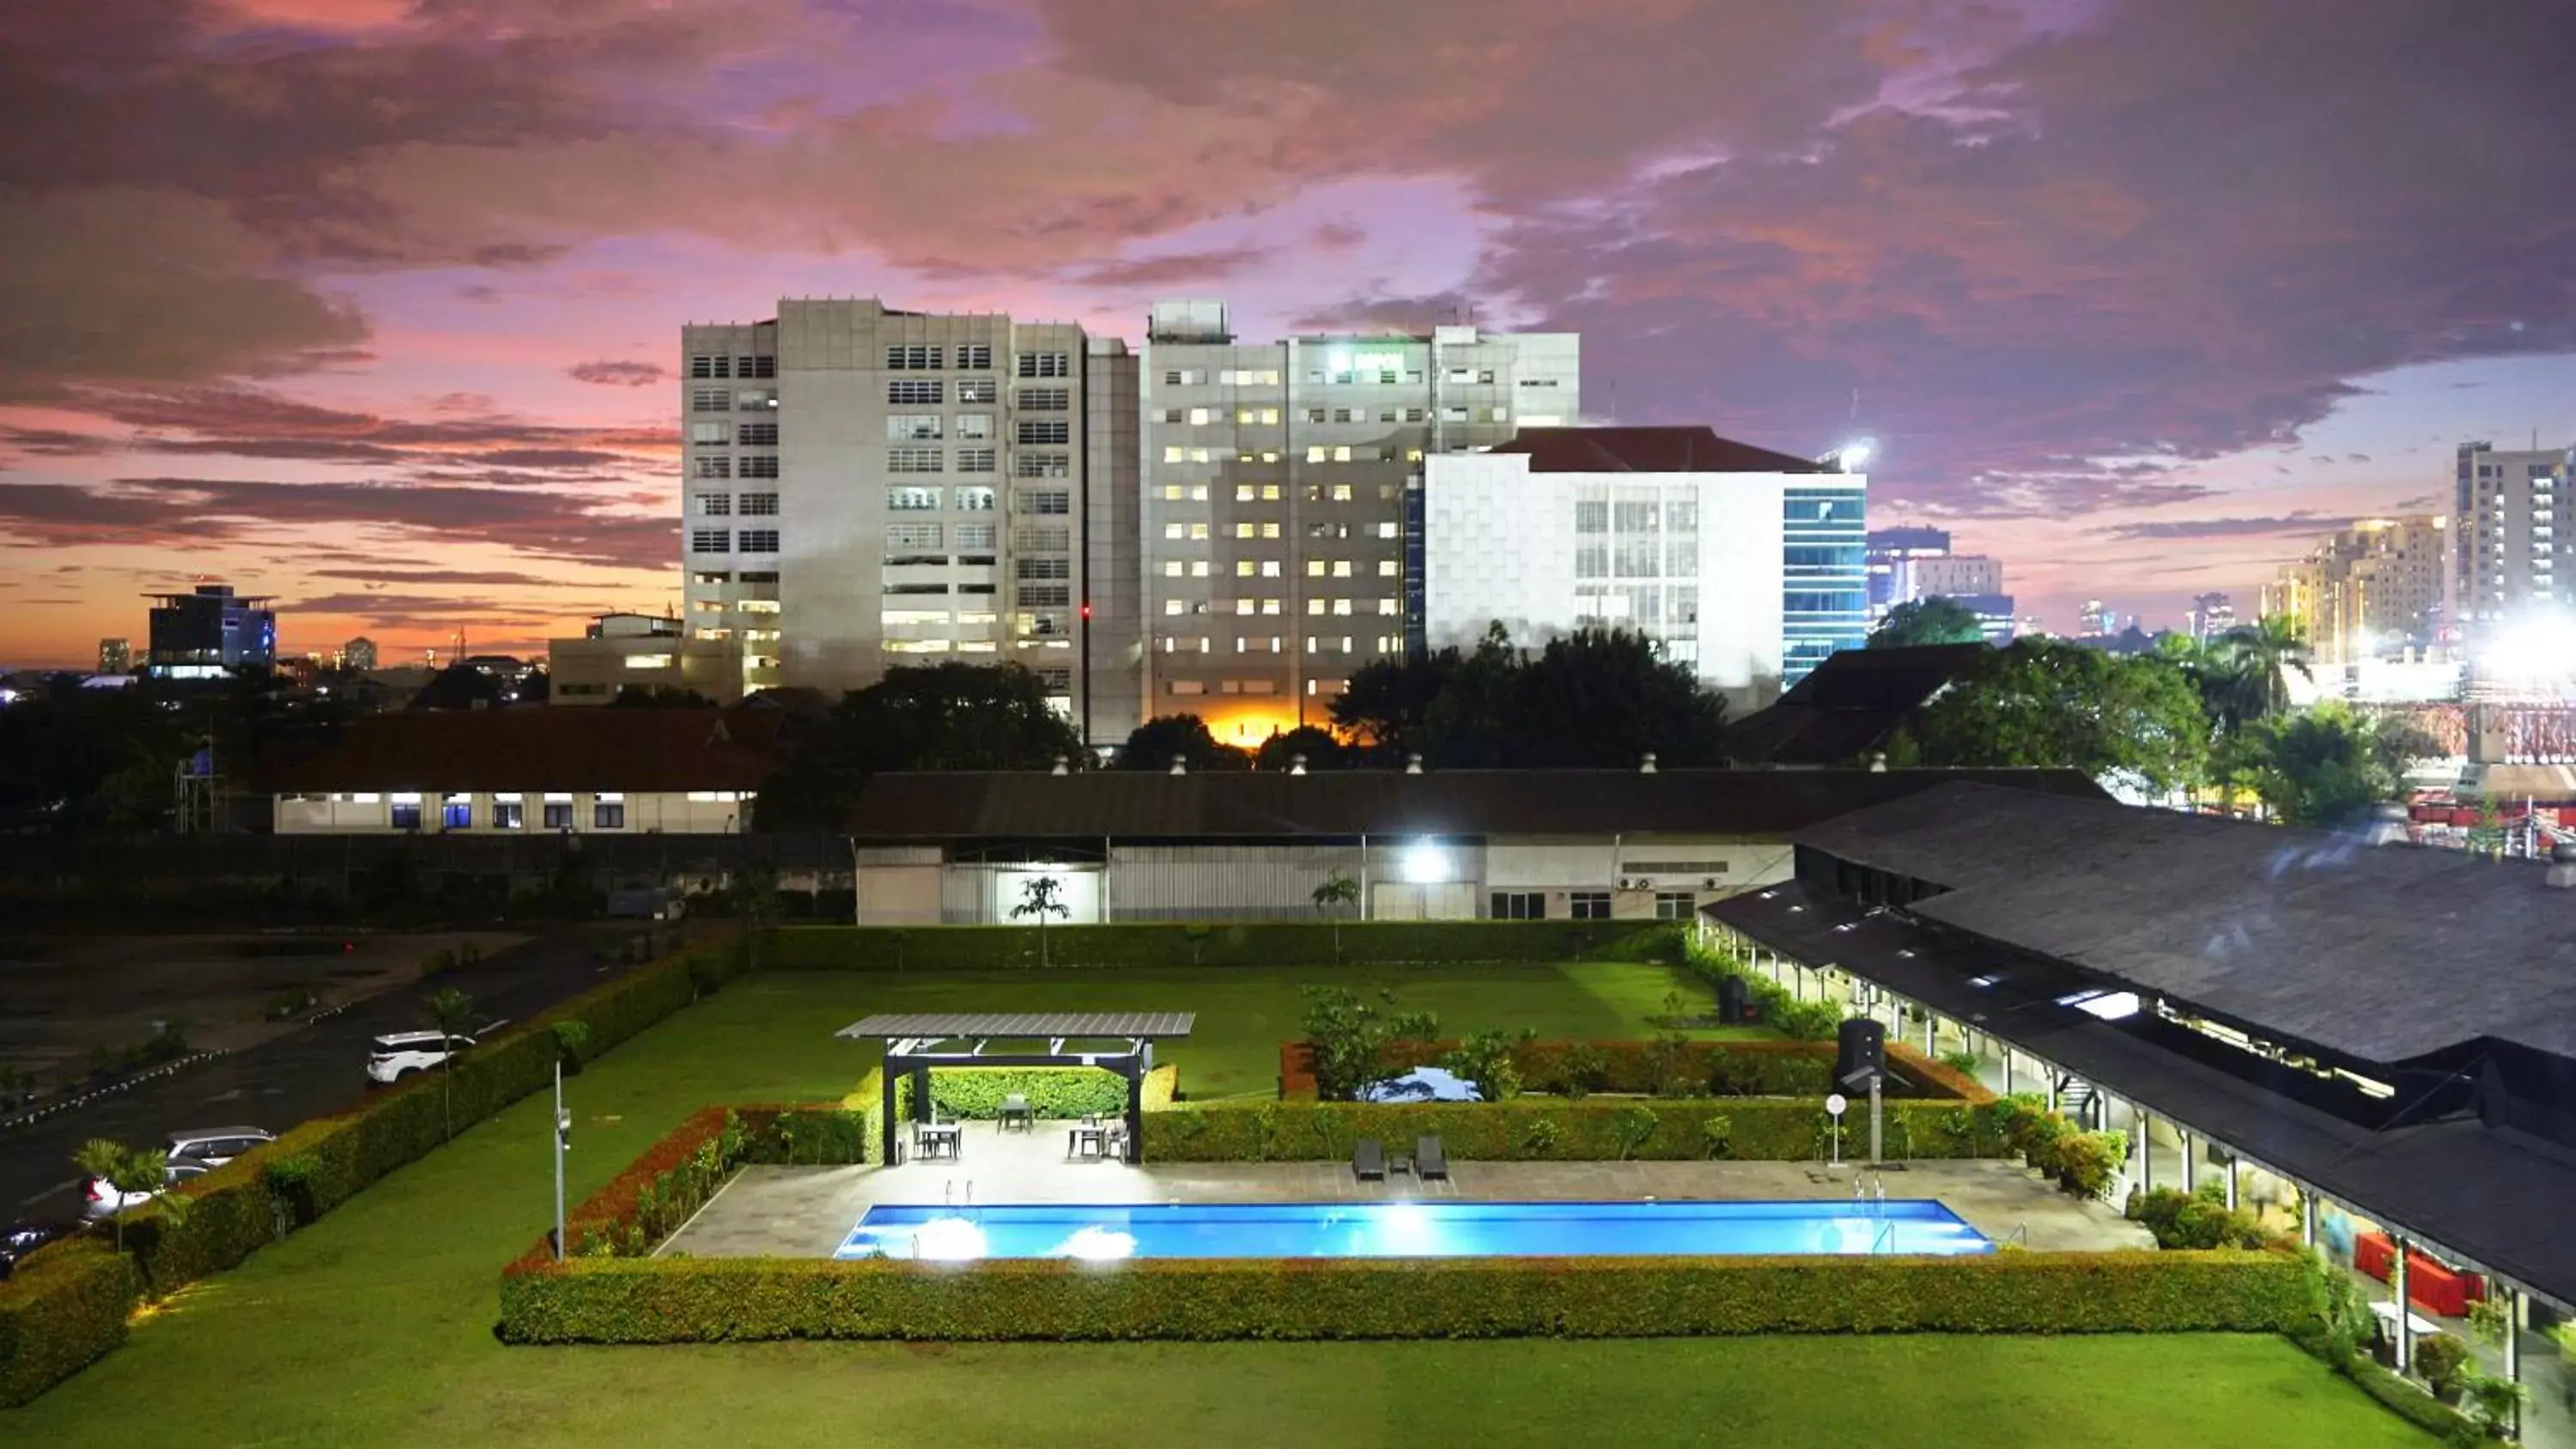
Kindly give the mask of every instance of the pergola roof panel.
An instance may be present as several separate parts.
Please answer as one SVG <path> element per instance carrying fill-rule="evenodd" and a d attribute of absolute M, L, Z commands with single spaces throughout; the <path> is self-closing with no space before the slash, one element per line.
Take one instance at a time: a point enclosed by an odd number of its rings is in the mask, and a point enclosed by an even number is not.
<path fill-rule="evenodd" d="M 900 1040 L 916 1039 L 939 1040 L 962 1038 L 1039 1040 L 1100 1038 L 1161 1039 L 1187 1037 L 1192 1030 L 1194 1012 L 1057 1012 L 1053 1013 L 882 1013 L 869 1016 L 835 1033 L 842 1038 Z"/>

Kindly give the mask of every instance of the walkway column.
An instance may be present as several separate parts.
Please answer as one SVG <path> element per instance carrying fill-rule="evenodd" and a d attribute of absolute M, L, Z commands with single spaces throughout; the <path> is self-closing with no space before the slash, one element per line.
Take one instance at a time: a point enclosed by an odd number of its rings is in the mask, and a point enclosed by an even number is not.
<path fill-rule="evenodd" d="M 2006 1044 L 2003 1054 L 2003 1069 L 2004 1095 L 2009 1096 L 2015 1093 L 2015 1050 L 2010 1044 Z"/>
<path fill-rule="evenodd" d="M 2225 1192 L 2225 1206 L 2232 1211 L 2239 1206 L 2239 1170 L 2240 1156 L 2230 1149 L 2226 1165 Z"/>
<path fill-rule="evenodd" d="M 2194 1134 L 2187 1129 L 2177 1129 L 2183 1163 L 2183 1191 L 2187 1193 L 2197 1192 L 2197 1166 Z"/>
<path fill-rule="evenodd" d="M 2319 1227 L 2319 1208 L 2317 1194 L 2313 1187 L 2302 1184 L 2300 1188 L 2302 1203 L 2302 1245 L 2312 1249 L 2317 1246 Z"/>
<path fill-rule="evenodd" d="M 2046 1105 L 2049 1112 L 2053 1113 L 2059 1110 L 2060 1102 L 2059 1076 L 2055 1068 L 2049 1066 L 2046 1070 L 2047 1082 Z"/>
<path fill-rule="evenodd" d="M 2394 1255 L 2390 1282 L 2394 1293 L 2396 1310 L 2395 1355 L 2397 1371 L 2403 1375 L 2411 1369 L 2412 1349 L 2409 1321 L 2411 1316 L 2409 1297 L 2407 1262 L 2410 1246 L 2408 1240 L 2391 1233 Z"/>
<path fill-rule="evenodd" d="M 1936 1033 L 1937 1029 L 1937 1016 L 1927 1007 L 1924 1012 L 1924 1023 L 1925 1053 L 1927 1057 L 1937 1057 Z"/>
<path fill-rule="evenodd" d="M 879 1166 L 891 1166 L 895 1163 L 899 1140 L 896 1118 L 896 1099 L 899 1074 L 891 1060 L 881 1067 L 881 1149 Z"/>
<path fill-rule="evenodd" d="M 2152 1116 L 2138 1103 L 2132 1102 L 2132 1111 L 2136 1120 L 2140 1171 L 2140 1189 L 2142 1193 L 2152 1193 L 2154 1189 L 2152 1162 Z"/>
<path fill-rule="evenodd" d="M 2504 1294 L 2507 1321 L 2503 1340 L 2504 1378 L 2518 1386 L 2522 1384 L 2521 1360 L 2519 1342 L 2526 1298 L 2522 1289 L 2489 1277 L 2489 1294 Z M 2518 1438 L 2522 1430 L 2521 1407 L 2522 1399 L 2518 1397 L 2510 1427 Z"/>

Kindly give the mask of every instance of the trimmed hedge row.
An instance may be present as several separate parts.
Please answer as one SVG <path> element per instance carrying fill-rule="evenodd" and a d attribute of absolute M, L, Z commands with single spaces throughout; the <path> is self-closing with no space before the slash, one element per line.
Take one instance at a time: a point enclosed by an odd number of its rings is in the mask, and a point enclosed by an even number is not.
<path fill-rule="evenodd" d="M 1830 1042 L 1805 1041 L 1532 1041 L 1512 1043 L 1511 1054 L 1525 1090 L 1575 1099 L 1594 1093 L 1661 1094 L 1682 1097 L 1811 1097 L 1820 1099 L 1831 1091 L 1835 1048 Z M 1893 1042 L 1886 1048 L 1891 1071 L 1890 1098 L 1930 1098 L 1969 1102 L 1991 1101 L 1994 1095 L 1969 1077 Z M 1281 1045 L 1282 1096 L 1312 1098 L 1316 1091 L 1309 1043 L 1294 1040 Z M 1438 1063 L 1458 1042 L 1395 1042 L 1381 1060 L 1395 1072 Z"/>
<path fill-rule="evenodd" d="M 1727 976 L 1742 980 L 1761 1020 L 1789 1037 L 1807 1040 L 1833 1040 L 1846 1013 L 1842 1004 L 1827 999 L 1805 1002 L 1729 952 L 1705 945 L 1694 937 L 1684 940 L 1683 965 L 1714 988 Z"/>
<path fill-rule="evenodd" d="M 95 1270 L 86 1270 L 80 1293 L 47 1290 L 49 1261 L 85 1252 L 87 1243 L 54 1244 L 33 1254 L 0 1290 L 0 1339 L 0 1406 L 24 1402 L 121 1341 L 123 1316 L 141 1301 L 237 1265 L 257 1249 L 329 1212 L 386 1174 L 425 1155 L 460 1130 L 549 1085 L 562 1048 L 554 1024 L 577 1019 L 589 1028 L 583 1056 L 597 1056 L 674 1013 L 734 973 L 740 956 L 725 947 L 674 955 L 628 973 L 478 1045 L 444 1080 L 438 1071 L 372 1095 L 353 1111 L 308 1122 L 176 1190 L 190 1200 L 185 1219 L 174 1224 L 156 1202 L 129 1211 L 123 1235 L 130 1260 L 113 1336 L 97 1331 L 85 1318 L 108 1293 Z"/>
<path fill-rule="evenodd" d="M 131 1260 L 100 1241 L 82 1237 L 55 1244 L 25 1258 L 0 1288 L 0 1408 L 22 1405 L 123 1343 L 129 1317 L 141 1293 L 141 1284 Z"/>
<path fill-rule="evenodd" d="M 998 1118 L 1004 1097 L 1016 1093 L 1025 1096 L 1037 1118 L 1078 1119 L 1089 1114 L 1116 1115 L 1125 1111 L 1127 1092 L 1126 1079 L 1104 1068 L 1066 1067 L 938 1068 L 931 1073 L 931 1098 L 942 1119 L 991 1120 Z M 913 1117 L 909 1079 L 897 1083 L 899 1121 Z"/>
<path fill-rule="evenodd" d="M 1567 1102 L 1524 1098 L 1498 1103 L 1357 1103 L 1286 1101 L 1249 1106 L 1184 1107 L 1145 1115 L 1142 1147 L 1146 1161 L 1332 1161 L 1346 1159 L 1361 1136 L 1409 1146 L 1418 1135 L 1439 1135 L 1453 1158 L 1484 1161 L 1652 1159 L 1811 1160 L 1827 1155 L 1832 1124 L 1820 1100 L 1768 1098 L 1660 1098 Z M 1884 1151 L 1892 1159 L 1995 1157 L 2007 1151 L 2006 1124 L 1993 1109 L 1948 1102 L 1890 1101 L 1884 1105 Z M 1842 1137 L 1846 1156 L 1866 1150 L 1866 1115 L 1846 1117 Z"/>
<path fill-rule="evenodd" d="M 2303 1264 L 2280 1254 L 2235 1252 L 2070 1254 L 2010 1252 L 1966 1257 L 1512 1258 L 1223 1260 L 1141 1259 L 1106 1268 L 1057 1260 L 995 1260 L 962 1267 L 898 1262 L 758 1259 L 584 1259 L 512 1268 L 502 1279 L 500 1337 L 519 1344 L 716 1342 L 781 1339 L 1126 1340 L 1486 1338 L 1536 1336 L 1584 1338 L 1775 1333 L 2285 1331 L 2313 1315 L 2314 1292 Z"/>
<path fill-rule="evenodd" d="M 1146 968 L 1477 962 L 1651 961 L 1680 964 L 1687 932 L 1681 923 L 1590 921 L 1456 921 L 1446 922 L 1279 922 L 1199 925 L 1178 923 L 1082 924 L 1047 927 L 1044 957 L 1055 968 L 1109 967 Z M 781 970 L 929 971 L 1040 967 L 1039 928 L 1012 926 L 856 927 L 797 926 L 777 930 L 766 964 Z"/>

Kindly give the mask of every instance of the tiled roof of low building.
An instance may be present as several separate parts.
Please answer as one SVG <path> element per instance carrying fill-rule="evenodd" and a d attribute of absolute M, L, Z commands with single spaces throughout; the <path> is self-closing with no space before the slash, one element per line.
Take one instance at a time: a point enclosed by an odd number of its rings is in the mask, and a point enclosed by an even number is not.
<path fill-rule="evenodd" d="M 1721 437 L 1705 425 L 1682 426 L 1538 427 L 1521 429 L 1514 438 L 1491 449 L 1494 453 L 1531 455 L 1531 472 L 1622 473 L 1833 473 L 1833 466 Z"/>
<path fill-rule="evenodd" d="M 645 792 L 754 789 L 782 764 L 788 715 L 769 710 L 567 708 L 529 707 L 496 710 L 372 715 L 359 719 L 331 746 L 274 774 L 275 789 L 302 792 L 419 790 L 463 792 L 529 790 Z"/>

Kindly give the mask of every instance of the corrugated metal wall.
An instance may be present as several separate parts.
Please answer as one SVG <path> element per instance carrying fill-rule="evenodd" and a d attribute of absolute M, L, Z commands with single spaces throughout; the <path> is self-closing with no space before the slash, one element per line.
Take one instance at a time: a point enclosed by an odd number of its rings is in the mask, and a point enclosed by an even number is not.
<path fill-rule="evenodd" d="M 1358 879 L 1363 869 L 1362 851 L 1354 846 L 1117 846 L 1112 851 L 1108 908 L 1111 921 L 1318 919 L 1312 893 L 1336 872 Z M 1388 866 L 1386 851 L 1371 850 L 1369 865 L 1380 871 Z"/>

